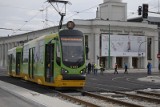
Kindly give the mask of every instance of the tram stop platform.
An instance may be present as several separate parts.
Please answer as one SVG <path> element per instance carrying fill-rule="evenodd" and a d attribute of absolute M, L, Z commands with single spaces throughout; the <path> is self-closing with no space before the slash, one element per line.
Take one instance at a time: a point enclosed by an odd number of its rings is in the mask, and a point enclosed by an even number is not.
<path fill-rule="evenodd" d="M 47 96 L 43 94 L 38 93 L 24 88 L 17 86 L 16 86 L 12 84 L 1 81 L 0 82 L 0 88 L 7 91 L 8 92 L 21 99 L 26 100 L 24 101 L 35 103 L 39 105 L 39 107 L 81 107 L 78 105 L 74 104 L 70 102 L 67 102 L 67 100 L 62 100 L 55 96 L 54 98 L 54 96 L 52 97 Z"/>

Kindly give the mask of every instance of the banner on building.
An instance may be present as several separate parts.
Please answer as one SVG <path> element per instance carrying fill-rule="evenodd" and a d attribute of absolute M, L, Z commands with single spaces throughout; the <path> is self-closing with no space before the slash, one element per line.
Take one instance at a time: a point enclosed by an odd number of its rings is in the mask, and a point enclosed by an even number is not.
<path fill-rule="evenodd" d="M 124 35 L 110 35 L 110 56 L 136 56 L 134 57 L 140 56 L 142 57 L 146 55 L 145 52 L 146 54 L 146 47 L 145 36 L 140 36 Z M 109 50 L 109 34 L 102 34 L 101 37 L 101 55 L 102 57 L 107 56 L 108 56 Z"/>

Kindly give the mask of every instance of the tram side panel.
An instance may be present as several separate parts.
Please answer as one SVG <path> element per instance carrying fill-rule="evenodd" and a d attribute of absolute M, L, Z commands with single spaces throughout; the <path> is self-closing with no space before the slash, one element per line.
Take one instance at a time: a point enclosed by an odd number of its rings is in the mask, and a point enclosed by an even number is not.
<path fill-rule="evenodd" d="M 8 50 L 8 75 L 11 76 L 12 76 L 12 73 L 16 71 L 15 70 L 14 68 L 15 68 L 14 64 L 15 66 L 14 57 L 14 51 L 17 49 L 15 48 Z"/>
<path fill-rule="evenodd" d="M 8 72 L 9 76 L 18 77 L 22 77 L 21 72 L 22 74 L 21 70 L 22 62 L 21 64 L 22 59 L 21 61 L 22 53 L 22 46 L 17 46 L 19 47 L 16 47 L 12 49 L 8 50 Z"/>
<path fill-rule="evenodd" d="M 44 49 L 45 47 L 44 51 L 45 49 L 44 54 L 44 80 L 45 80 L 44 84 L 47 85 L 57 87 L 56 84 L 56 79 L 57 81 L 59 74 L 60 76 L 60 65 L 57 64 L 56 59 L 57 54 L 56 52 L 56 48 L 58 44 L 57 37 L 58 39 L 58 35 L 56 34 L 52 35 L 50 35 L 45 38 L 45 44 Z"/>
<path fill-rule="evenodd" d="M 39 38 L 26 44 L 24 44 L 23 55 L 23 72 L 24 72 L 23 76 L 25 80 L 29 80 L 33 82 L 35 82 L 42 85 L 53 86 L 55 87 L 55 77 L 56 79 L 58 74 L 59 76 L 60 72 L 60 66 L 57 66 L 56 61 L 55 63 L 56 56 L 55 52 L 56 48 L 56 42 L 57 41 L 53 40 L 57 35 L 56 34 L 52 34 L 44 37 L 40 39 Z M 47 43 L 50 41 L 51 41 L 51 43 Z M 58 72 L 55 72 L 56 71 Z"/>
<path fill-rule="evenodd" d="M 36 65 L 34 57 L 35 59 L 34 55 L 35 57 L 35 51 L 36 39 L 34 40 L 29 42 L 25 44 L 24 43 L 23 52 L 23 63 L 22 61 L 23 67 L 22 66 L 23 70 L 23 78 L 26 80 L 34 81 L 34 79 L 36 72 Z"/>

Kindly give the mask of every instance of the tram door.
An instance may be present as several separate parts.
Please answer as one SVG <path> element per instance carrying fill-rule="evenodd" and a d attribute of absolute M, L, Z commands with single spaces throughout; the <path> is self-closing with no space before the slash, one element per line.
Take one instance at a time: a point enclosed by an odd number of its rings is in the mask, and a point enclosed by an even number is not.
<path fill-rule="evenodd" d="M 19 75 L 20 73 L 20 62 L 21 56 L 21 52 L 17 52 L 16 55 L 16 75 Z"/>
<path fill-rule="evenodd" d="M 28 65 L 29 69 L 28 70 L 29 78 L 33 79 L 34 77 L 34 58 L 35 48 L 30 48 L 29 51 L 29 67 Z"/>
<path fill-rule="evenodd" d="M 46 44 L 45 49 L 45 81 L 48 82 L 53 82 L 54 72 L 53 74 L 54 66 L 54 44 Z"/>
<path fill-rule="evenodd" d="M 10 75 L 12 72 L 12 54 L 8 55 L 8 59 L 9 69 L 8 67 L 9 71 Z"/>

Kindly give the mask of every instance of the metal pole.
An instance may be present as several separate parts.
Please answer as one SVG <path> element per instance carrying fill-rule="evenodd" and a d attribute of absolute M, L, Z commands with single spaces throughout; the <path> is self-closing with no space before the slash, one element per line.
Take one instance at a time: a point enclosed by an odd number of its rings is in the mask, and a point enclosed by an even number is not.
<path fill-rule="evenodd" d="M 110 23 L 109 25 L 109 43 L 108 56 L 108 69 L 110 69 Z"/>
<path fill-rule="evenodd" d="M 159 12 L 159 0 L 158 1 L 158 14 Z"/>

